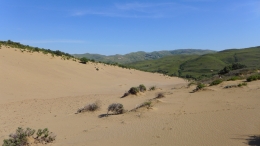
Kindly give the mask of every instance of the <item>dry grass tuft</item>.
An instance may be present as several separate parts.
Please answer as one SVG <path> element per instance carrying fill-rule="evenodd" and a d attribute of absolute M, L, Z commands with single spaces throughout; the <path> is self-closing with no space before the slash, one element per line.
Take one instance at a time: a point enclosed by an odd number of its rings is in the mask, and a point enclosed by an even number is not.
<path fill-rule="evenodd" d="M 100 109 L 101 105 L 101 102 L 99 101 L 94 102 L 96 103 L 88 104 L 82 108 L 79 108 L 77 111 L 77 113 L 87 112 L 88 111 L 93 112 L 99 109 Z"/>

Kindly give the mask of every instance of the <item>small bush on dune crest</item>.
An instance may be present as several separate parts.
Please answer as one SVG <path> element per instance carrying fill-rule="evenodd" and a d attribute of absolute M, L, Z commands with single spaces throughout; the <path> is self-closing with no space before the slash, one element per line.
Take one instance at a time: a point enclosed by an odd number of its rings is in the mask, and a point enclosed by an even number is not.
<path fill-rule="evenodd" d="M 146 87 L 142 84 L 140 85 L 139 85 L 138 89 L 139 87 L 139 91 L 144 92 L 146 91 Z"/>
<path fill-rule="evenodd" d="M 80 63 L 85 64 L 90 60 L 85 57 L 81 57 L 83 58 L 80 58 Z"/>
<path fill-rule="evenodd" d="M 110 111 L 114 113 L 112 114 L 120 114 L 124 113 L 124 108 L 122 104 L 120 103 L 113 103 L 108 106 L 107 116 L 109 112 Z"/>
<path fill-rule="evenodd" d="M 165 97 L 165 94 L 163 93 L 158 93 L 156 97 L 153 99 L 159 99 Z"/>
<path fill-rule="evenodd" d="M 93 112 L 99 109 L 100 109 L 100 102 L 98 101 L 94 102 L 96 103 L 88 104 L 82 108 L 79 109 L 78 108 L 77 113 L 87 112 L 88 111 Z"/>
<path fill-rule="evenodd" d="M 140 108 L 145 107 L 148 109 L 152 107 L 152 101 L 150 100 L 145 102 L 144 102 L 138 105 L 133 109 L 128 112 L 132 112 L 135 111 Z"/>
<path fill-rule="evenodd" d="M 127 91 L 131 94 L 132 94 L 136 95 L 139 91 L 140 90 L 136 87 L 131 87 L 129 91 Z"/>
<path fill-rule="evenodd" d="M 149 88 L 149 91 L 152 91 L 156 89 L 156 86 L 153 86 Z"/>
<path fill-rule="evenodd" d="M 42 130 L 40 129 L 38 130 L 36 134 L 38 136 L 34 137 L 33 137 L 35 130 L 28 128 L 25 131 L 23 128 L 19 127 L 18 128 L 15 133 L 9 135 L 10 138 L 8 139 L 4 139 L 3 144 L 2 146 L 30 146 L 30 144 L 28 142 L 28 138 L 31 137 L 35 140 L 36 143 L 50 143 L 54 141 L 56 137 L 56 135 L 51 132 L 46 128 Z"/>
<path fill-rule="evenodd" d="M 219 79 L 215 80 L 210 84 L 210 86 L 217 85 L 223 82 L 223 80 Z"/>
<path fill-rule="evenodd" d="M 202 83 L 198 83 L 197 87 L 195 87 L 197 88 L 192 91 L 195 92 L 196 92 L 206 87 L 206 85 Z"/>

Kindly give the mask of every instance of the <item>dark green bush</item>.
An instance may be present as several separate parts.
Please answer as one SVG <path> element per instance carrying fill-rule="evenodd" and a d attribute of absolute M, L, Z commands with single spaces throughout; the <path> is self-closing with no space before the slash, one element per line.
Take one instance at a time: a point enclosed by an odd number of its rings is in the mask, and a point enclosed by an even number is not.
<path fill-rule="evenodd" d="M 146 91 L 146 87 L 142 84 L 140 85 L 139 86 L 139 91 L 144 92 Z"/>
<path fill-rule="evenodd" d="M 202 88 L 206 87 L 206 85 L 202 83 L 199 83 L 196 88 L 198 90 L 202 89 Z"/>
<path fill-rule="evenodd" d="M 234 64 L 224 67 L 221 71 L 220 69 L 219 74 L 223 74 L 222 75 L 231 72 L 229 71 L 240 69 L 245 68 L 248 66 L 238 63 L 232 63 Z"/>
<path fill-rule="evenodd" d="M 132 94 L 136 95 L 139 91 L 140 90 L 136 87 L 131 87 L 129 91 L 127 91 L 131 94 Z"/>
<path fill-rule="evenodd" d="M 80 63 L 86 64 L 86 63 L 90 60 L 85 57 L 81 57 L 83 58 L 80 58 Z"/>
<path fill-rule="evenodd" d="M 210 84 L 210 86 L 217 85 L 223 82 L 223 80 L 219 79 L 215 80 Z"/>
<path fill-rule="evenodd" d="M 253 81 L 260 80 L 260 75 L 253 75 L 247 78 L 247 82 L 249 82 Z"/>

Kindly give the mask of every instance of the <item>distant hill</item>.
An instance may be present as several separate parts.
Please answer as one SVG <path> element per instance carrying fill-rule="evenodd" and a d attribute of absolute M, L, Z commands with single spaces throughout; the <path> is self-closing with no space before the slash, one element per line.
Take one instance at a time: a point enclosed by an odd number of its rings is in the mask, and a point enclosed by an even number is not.
<path fill-rule="evenodd" d="M 139 61 L 150 60 L 158 59 L 166 56 L 177 55 L 192 55 L 196 54 L 197 55 L 201 55 L 211 53 L 215 53 L 215 51 L 210 50 L 192 49 L 178 49 L 180 50 L 162 51 L 156 51 L 148 53 L 143 51 L 135 52 L 123 55 L 118 55 L 120 54 L 108 56 L 96 54 L 88 54 L 90 53 L 82 54 L 74 54 L 75 57 L 80 57 L 78 58 L 85 57 L 89 59 L 93 59 L 97 61 L 106 62 L 123 64 L 135 62 Z"/>
<path fill-rule="evenodd" d="M 260 46 L 256 47 L 241 49 L 233 49 L 221 51 L 216 53 L 200 55 L 174 55 L 165 57 L 155 60 L 151 60 L 141 61 L 133 63 L 127 64 L 127 66 L 141 70 L 146 71 L 163 73 L 171 76 L 190 77 L 199 78 L 204 77 L 211 76 L 218 73 L 222 69 L 226 66 L 235 63 L 240 63 L 245 65 L 249 68 L 253 68 L 260 69 Z"/>

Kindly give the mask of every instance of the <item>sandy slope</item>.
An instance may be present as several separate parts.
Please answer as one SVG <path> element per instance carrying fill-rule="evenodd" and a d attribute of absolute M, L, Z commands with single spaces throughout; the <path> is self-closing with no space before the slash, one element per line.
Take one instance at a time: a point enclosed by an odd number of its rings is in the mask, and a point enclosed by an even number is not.
<path fill-rule="evenodd" d="M 253 82 L 242 88 L 223 89 L 224 85 L 236 84 L 242 81 L 230 82 L 226 82 L 220 85 L 213 87 L 209 87 L 207 91 L 203 91 L 195 93 L 190 93 L 194 87 L 186 88 L 186 81 L 176 78 L 171 78 L 160 75 L 125 69 L 99 64 L 89 64 L 85 65 L 55 57 L 56 58 L 39 53 L 35 53 L 21 52 L 18 48 L 15 52 L 15 49 L 2 47 L 0 50 L 0 127 L 0 141 L 9 136 L 18 126 L 36 128 L 34 129 L 47 127 L 57 134 L 57 140 L 53 143 L 48 145 L 70 146 L 74 145 L 78 146 L 95 145 L 164 145 L 248 145 L 248 139 L 250 135 L 260 134 L 260 100 L 259 96 L 260 92 L 260 81 Z M 117 102 L 122 103 L 126 109 L 130 110 L 138 104 L 155 97 L 157 92 L 164 92 L 167 96 L 154 103 L 152 109 L 140 109 L 136 112 L 132 112 L 121 115 L 116 115 L 100 118 L 98 116 L 106 113 L 107 106 L 112 103 Z M 144 84 L 148 87 L 155 85 L 159 88 L 155 91 L 151 91 L 135 96 L 131 96 L 124 98 L 120 98 L 130 87 L 139 85 Z M 78 108 L 99 99 L 103 103 L 101 108 L 98 112 L 90 113 L 74 114 Z M 99 72 L 94 68 L 99 67 Z"/>

